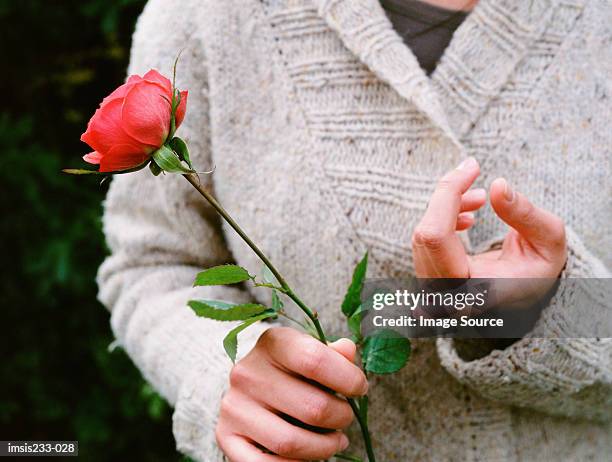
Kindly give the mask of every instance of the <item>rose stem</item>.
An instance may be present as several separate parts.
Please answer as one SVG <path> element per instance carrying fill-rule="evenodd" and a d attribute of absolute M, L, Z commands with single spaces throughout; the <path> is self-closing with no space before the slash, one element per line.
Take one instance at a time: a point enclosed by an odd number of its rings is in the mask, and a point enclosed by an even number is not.
<path fill-rule="evenodd" d="M 234 230 L 262 261 L 275 277 L 286 295 L 293 300 L 312 322 L 316 329 L 319 340 L 323 343 L 327 345 L 327 339 L 318 318 L 317 314 L 306 305 L 294 292 L 279 272 L 270 261 L 268 258 L 246 234 L 221 205 L 206 189 L 202 187 L 199 177 L 193 173 L 183 175 L 186 179 L 210 204 Z M 362 417 L 357 404 L 354 399 L 346 397 L 347 400 L 352 409 L 354 414 L 358 421 L 363 435 L 369 461 L 375 462 L 375 457 L 373 452 L 372 445 L 367 423 Z"/>

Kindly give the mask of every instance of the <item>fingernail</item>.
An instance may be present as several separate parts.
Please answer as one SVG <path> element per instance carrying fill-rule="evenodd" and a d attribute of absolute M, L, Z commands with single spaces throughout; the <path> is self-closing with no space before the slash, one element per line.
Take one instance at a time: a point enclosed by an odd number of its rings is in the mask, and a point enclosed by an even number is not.
<path fill-rule="evenodd" d="M 468 157 L 468 158 L 462 161 L 457 167 L 458 170 L 466 170 L 476 166 L 477 162 L 474 157 Z"/>
<path fill-rule="evenodd" d="M 348 438 L 346 435 L 342 434 L 341 436 L 340 445 L 340 450 L 342 451 L 348 448 L 348 447 L 350 443 Z"/>
<path fill-rule="evenodd" d="M 505 184 L 504 193 L 505 198 L 508 202 L 512 202 L 514 199 L 515 194 L 508 181 L 504 179 Z"/>

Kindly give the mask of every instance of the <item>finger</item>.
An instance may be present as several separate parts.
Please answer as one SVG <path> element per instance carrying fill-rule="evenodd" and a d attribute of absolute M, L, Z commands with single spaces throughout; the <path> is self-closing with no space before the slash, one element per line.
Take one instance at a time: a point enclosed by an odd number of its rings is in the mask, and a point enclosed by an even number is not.
<path fill-rule="evenodd" d="M 528 242 L 538 250 L 549 254 L 562 254 L 565 249 L 565 228 L 561 219 L 549 211 L 534 206 L 524 195 L 514 191 L 507 181 L 503 178 L 497 178 L 491 185 L 490 189 L 491 205 L 498 216 L 505 222 L 514 229 Z"/>
<path fill-rule="evenodd" d="M 233 403 L 224 400 L 225 405 L 229 408 L 222 411 L 232 421 L 235 432 L 252 440 L 277 455 L 290 458 L 312 460 L 327 459 L 348 447 L 348 439 L 342 432 L 317 433 L 292 425 L 277 415 L 263 408 L 253 401 L 247 398 L 242 398 L 237 394 L 232 394 Z"/>
<path fill-rule="evenodd" d="M 422 221 L 425 225 L 438 227 L 450 233 L 454 231 L 456 219 L 460 209 L 463 194 L 468 190 L 480 173 L 480 169 L 476 160 L 472 156 L 464 161 L 455 169 L 447 173 L 442 177 L 433 193 L 424 217 Z"/>
<path fill-rule="evenodd" d="M 329 347 L 333 349 L 342 355 L 351 362 L 354 362 L 356 351 L 356 346 L 354 342 L 347 338 L 342 338 L 338 340 L 329 344 Z"/>
<path fill-rule="evenodd" d="M 433 260 L 429 255 L 424 246 L 420 244 L 416 244 L 416 240 L 413 235 L 413 253 L 415 272 L 417 278 L 434 278 L 441 277 L 441 274 L 438 270 Z"/>
<path fill-rule="evenodd" d="M 342 429 L 348 427 L 353 419 L 353 414 L 349 405 L 345 400 L 325 391 L 320 388 L 269 364 L 255 373 L 249 368 L 241 367 L 239 362 L 231 372 L 230 378 L 231 386 L 243 391 L 254 400 L 259 402 L 267 408 L 287 415 L 309 425 L 329 429 Z"/>
<path fill-rule="evenodd" d="M 460 212 L 474 211 L 479 209 L 486 203 L 487 195 L 486 190 L 482 188 L 475 189 L 471 189 L 465 192 L 462 196 L 461 201 Z"/>
<path fill-rule="evenodd" d="M 298 459 L 290 459 L 275 455 L 265 453 L 244 437 L 236 435 L 230 435 L 224 438 L 223 443 L 220 443 L 220 447 L 230 462 L 240 462 L 244 461 L 261 462 L 296 462 Z"/>
<path fill-rule="evenodd" d="M 307 335 L 299 333 L 292 329 L 286 329 L 278 328 L 278 335 L 271 335 L 266 338 L 271 344 L 268 349 L 273 360 L 289 371 L 300 375 L 346 396 L 360 396 L 367 393 L 368 384 L 364 374 L 358 367 L 332 348 Z"/>
<path fill-rule="evenodd" d="M 412 244 L 413 250 L 420 258 L 419 266 L 427 268 L 427 272 L 423 274 L 416 274 L 420 277 L 445 277 L 449 278 L 464 277 L 468 274 L 468 266 L 467 257 L 463 245 L 455 233 L 463 195 L 467 191 L 479 174 L 479 166 L 476 160 L 470 157 L 463 162 L 454 170 L 446 174 L 439 182 L 428 205 L 425 215 L 414 231 Z M 430 262 L 426 259 L 425 254 L 429 256 Z"/>
<path fill-rule="evenodd" d="M 470 212 L 464 212 L 459 214 L 457 218 L 456 231 L 460 231 L 465 230 L 469 228 L 473 225 L 475 221 L 475 217 L 474 213 Z"/>
<path fill-rule="evenodd" d="M 468 261 L 464 246 L 455 231 L 457 224 L 457 217 L 455 217 L 455 222 L 452 233 L 442 231 L 434 226 L 423 225 L 419 225 L 415 231 L 412 242 L 413 254 L 417 255 L 419 260 L 415 262 L 415 269 L 417 269 L 417 277 L 436 278 L 464 278 L 468 276 L 469 272 Z M 423 272 L 418 271 L 418 267 L 423 268 Z"/>

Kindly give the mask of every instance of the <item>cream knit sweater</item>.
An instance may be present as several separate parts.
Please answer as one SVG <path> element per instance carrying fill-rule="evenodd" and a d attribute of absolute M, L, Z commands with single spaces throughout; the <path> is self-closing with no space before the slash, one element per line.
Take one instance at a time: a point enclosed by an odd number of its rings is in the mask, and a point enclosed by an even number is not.
<path fill-rule="evenodd" d="M 367 248 L 371 256 L 370 278 L 408 275 L 413 271 L 410 238 L 439 176 L 471 154 L 481 162 L 480 187 L 501 174 L 538 204 L 562 216 L 568 227 L 570 249 L 565 277 L 609 277 L 612 264 L 611 175 L 612 121 L 612 4 L 604 0 L 482 0 L 458 30 L 434 74 L 427 79 L 375 0 L 151 0 L 136 27 L 130 73 L 141 73 L 152 67 L 169 74 L 175 54 L 184 49 L 178 70 L 178 87 L 190 90 L 186 121 L 178 133 L 189 141 L 196 166 L 202 170 L 217 166 L 214 174 L 206 177 L 218 198 L 278 266 L 299 294 L 320 311 L 324 327 L 338 334 L 344 333 L 339 306 L 354 265 Z M 440 460 L 485 461 L 611 460 L 612 456 L 612 339 L 581 338 L 566 340 L 540 339 L 558 331 L 577 338 L 582 333 L 571 318 L 575 293 L 557 293 L 532 334 L 508 347 L 471 356 L 451 340 L 416 340 L 410 363 L 401 373 L 372 380 L 371 425 L 380 461 Z M 175 407 L 173 423 L 178 449 L 200 461 L 222 460 L 213 438 L 217 411 L 231 365 L 220 345 L 229 325 L 197 318 L 185 304 L 194 295 L 235 301 L 265 299 L 266 292 L 229 288 L 191 289 L 194 274 L 203 267 L 234 260 L 256 273 L 262 266 L 232 231 L 221 227 L 219 219 L 181 176 L 168 175 L 157 179 L 146 171 L 114 178 L 105 205 L 104 227 L 111 253 L 99 271 L 100 299 L 110 309 L 113 332 L 145 376 Z M 467 244 L 475 252 L 502 237 L 505 228 L 490 209 L 480 212 Z M 266 325 L 244 332 L 239 350 L 245 354 Z M 356 427 L 352 429 L 353 451 L 360 451 Z M 607 309 L 593 296 L 593 311 Z"/>

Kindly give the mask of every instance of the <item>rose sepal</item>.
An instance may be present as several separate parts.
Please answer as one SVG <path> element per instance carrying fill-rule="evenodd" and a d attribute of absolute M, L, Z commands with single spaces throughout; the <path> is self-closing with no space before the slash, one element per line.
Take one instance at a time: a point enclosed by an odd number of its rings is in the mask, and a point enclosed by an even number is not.
<path fill-rule="evenodd" d="M 184 166 L 181 157 L 167 145 L 162 145 L 159 149 L 154 152 L 152 156 L 152 160 L 162 171 L 170 173 L 178 173 L 182 174 L 189 173 L 196 173 L 193 169 Z"/>
<path fill-rule="evenodd" d="M 193 170 L 193 165 L 192 165 L 189 152 L 188 147 L 185 141 L 178 137 L 173 137 L 168 144 L 173 151 L 177 154 L 179 158 L 183 161 Z"/>

